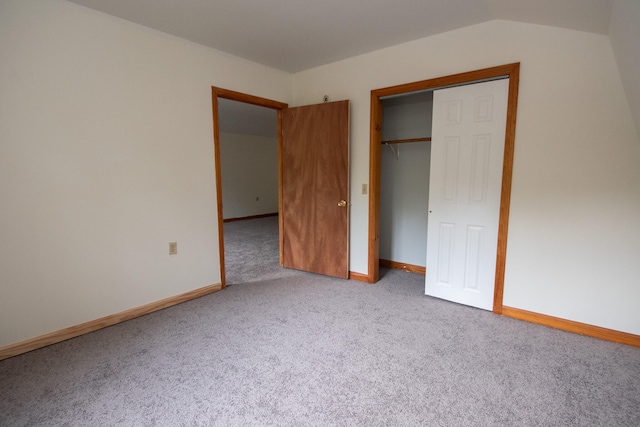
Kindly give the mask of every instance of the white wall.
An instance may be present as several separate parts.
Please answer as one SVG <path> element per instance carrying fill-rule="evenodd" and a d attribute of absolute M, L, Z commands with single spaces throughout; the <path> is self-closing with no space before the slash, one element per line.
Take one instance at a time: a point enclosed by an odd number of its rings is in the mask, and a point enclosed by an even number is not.
<path fill-rule="evenodd" d="M 504 301 L 507 305 L 640 335 L 640 262 L 640 147 L 629 103 L 638 102 L 633 94 L 627 101 L 608 37 L 535 25 L 495 21 L 419 40 L 302 72 L 292 76 L 60 0 L 1 0 L 0 13 L 0 347 L 221 281 L 218 260 L 210 85 L 299 105 L 322 102 L 322 95 L 351 100 L 351 271 L 366 273 L 368 196 L 360 194 L 361 183 L 368 183 L 370 90 L 378 88 L 518 61 L 522 63 L 511 216 Z M 178 256 L 168 257 L 168 241 L 178 241 Z M 634 94 L 636 77 L 621 69 Z M 633 8 L 632 3 L 616 0 L 616 4 Z"/>
<path fill-rule="evenodd" d="M 324 93 L 334 100 L 351 99 L 351 202 L 350 271 L 367 273 L 367 236 L 368 197 L 359 194 L 360 185 L 369 181 L 369 126 L 370 90 L 514 62 L 522 62 L 504 300 L 505 305 L 640 335 L 640 311 L 637 306 L 640 296 L 640 220 L 640 146 L 608 37 L 599 35 L 536 25 L 502 21 L 492 21 L 400 45 L 294 74 L 294 106 L 320 102 Z"/>
<path fill-rule="evenodd" d="M 382 100 L 383 110 L 383 114 L 382 141 L 404 139 L 431 137 L 433 100 L 433 91 L 402 95 Z"/>
<path fill-rule="evenodd" d="M 426 262 L 427 216 L 429 189 L 430 151 L 430 142 L 415 142 L 411 143 L 392 144 L 382 147 L 381 164 L 380 217 L 380 259 L 425 267 Z M 383 114 L 382 141 L 398 139 L 423 138 L 431 136 L 432 113 L 432 91 L 387 99 L 383 101 Z"/>
<path fill-rule="evenodd" d="M 614 0 L 612 10 L 609 33 L 610 38 L 616 60 L 635 124 L 638 136 L 640 133 L 640 19 L 640 0 Z"/>
<path fill-rule="evenodd" d="M 1 0 L 0 13 L 0 347 L 219 282 L 220 282 L 211 106 L 211 85 L 286 102 L 290 101 L 290 75 L 226 55 L 195 44 L 60 0 Z M 169 241 L 178 241 L 178 255 L 168 256 Z"/>
<path fill-rule="evenodd" d="M 387 260 L 424 267 L 426 264 L 427 216 L 429 185 L 430 142 L 417 142 L 399 144 L 393 148 L 397 151 L 397 157 L 388 146 L 382 147 L 381 166 L 380 215 L 380 259 Z"/>
<path fill-rule="evenodd" d="M 277 138 L 264 137 L 252 135 L 227 133 L 220 132 L 220 137 L 223 207 L 223 219 L 240 218 L 255 215 L 274 213 L 278 213 L 278 142 Z M 278 124 L 274 120 L 274 126 Z"/>

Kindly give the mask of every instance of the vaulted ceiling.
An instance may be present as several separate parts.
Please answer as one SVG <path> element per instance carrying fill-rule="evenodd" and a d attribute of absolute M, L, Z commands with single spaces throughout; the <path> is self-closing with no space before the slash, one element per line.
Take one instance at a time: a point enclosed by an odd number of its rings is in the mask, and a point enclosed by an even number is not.
<path fill-rule="evenodd" d="M 613 0 L 160 0 L 70 0 L 70 1 L 240 57 L 284 71 L 295 72 L 409 41 L 495 19 L 501 19 L 548 25 L 596 33 L 608 34 Z"/>
<path fill-rule="evenodd" d="M 498 19 L 553 26 L 609 36 L 637 131 L 640 136 L 640 25 L 640 0 L 67 0 L 78 4 L 210 47 L 214 49 L 286 72 L 294 73 L 383 48 L 488 21 Z"/>

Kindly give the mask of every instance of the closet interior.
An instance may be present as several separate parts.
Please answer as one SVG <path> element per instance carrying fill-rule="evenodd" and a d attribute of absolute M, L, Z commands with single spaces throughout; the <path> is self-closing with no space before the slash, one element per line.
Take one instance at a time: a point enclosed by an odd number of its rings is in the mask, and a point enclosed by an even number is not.
<path fill-rule="evenodd" d="M 382 267 L 395 268 L 425 274 L 426 256 L 428 207 L 433 97 L 433 90 L 392 96 L 381 99 L 383 109 L 381 161 L 380 214 L 380 263 Z"/>

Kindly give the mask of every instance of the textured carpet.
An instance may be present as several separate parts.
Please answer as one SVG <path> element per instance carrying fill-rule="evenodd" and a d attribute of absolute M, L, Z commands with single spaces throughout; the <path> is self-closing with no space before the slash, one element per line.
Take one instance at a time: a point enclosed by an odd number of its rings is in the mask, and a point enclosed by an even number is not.
<path fill-rule="evenodd" d="M 227 286 L 261 280 L 290 276 L 297 272 L 279 268 L 279 249 L 278 216 L 269 217 L 223 223 L 224 225 L 226 282 Z"/>
<path fill-rule="evenodd" d="M 255 425 L 328 426 L 640 426 L 640 349 L 589 338 L 503 317 L 487 312 L 424 296 L 423 276 L 392 270 L 383 270 L 383 278 L 376 286 L 287 270 L 285 276 L 241 282 L 220 292 L 0 362 L 0 426 L 240 426 Z"/>

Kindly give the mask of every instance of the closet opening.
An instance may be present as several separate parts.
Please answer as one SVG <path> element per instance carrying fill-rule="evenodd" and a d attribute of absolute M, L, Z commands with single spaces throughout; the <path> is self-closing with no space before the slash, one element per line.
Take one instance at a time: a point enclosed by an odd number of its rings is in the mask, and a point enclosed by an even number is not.
<path fill-rule="evenodd" d="M 422 125 L 409 124 L 400 131 L 397 125 L 409 120 L 415 113 L 401 114 L 422 103 L 426 110 L 434 90 L 449 87 L 453 87 L 504 78 L 508 78 L 508 88 L 500 198 L 493 306 L 493 312 L 501 313 L 509 211 L 519 73 L 519 62 L 496 67 L 374 90 L 371 94 L 370 149 L 370 173 L 368 282 L 373 283 L 378 282 L 380 265 L 399 268 L 421 272 L 420 267 L 425 266 L 424 253 L 420 245 L 426 245 L 426 202 L 428 198 L 424 178 L 409 173 L 400 165 L 401 161 L 408 164 L 414 160 L 421 163 L 423 176 L 430 154 L 430 120 L 422 120 Z M 409 239 L 416 248 L 409 250 L 414 256 L 396 265 L 394 258 L 404 250 L 393 245 L 402 241 L 402 233 L 413 236 L 424 235 L 424 239 Z M 414 227 L 414 232 L 407 232 L 414 226 L 397 228 L 400 221 L 419 224 L 423 232 Z M 411 207 L 410 213 L 393 212 L 394 203 Z M 408 189 L 397 194 L 388 190 L 401 185 Z M 387 235 L 397 230 L 398 236 Z M 394 169 L 398 170 L 395 176 Z"/>
<path fill-rule="evenodd" d="M 428 194 L 429 188 L 429 171 L 431 144 L 431 118 L 433 102 L 433 90 L 408 93 L 381 99 L 383 113 L 380 182 L 380 266 L 421 274 L 425 275 Z"/>

